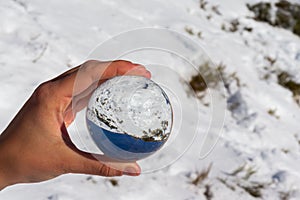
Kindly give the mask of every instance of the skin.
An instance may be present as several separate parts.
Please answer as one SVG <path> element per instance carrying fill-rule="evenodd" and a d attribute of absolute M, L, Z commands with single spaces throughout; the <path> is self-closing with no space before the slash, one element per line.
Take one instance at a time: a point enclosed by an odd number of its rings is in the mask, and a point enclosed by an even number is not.
<path fill-rule="evenodd" d="M 0 136 L 0 190 L 7 186 L 19 183 L 29 183 L 45 181 L 66 173 L 76 173 L 97 175 L 110 177 L 125 175 L 136 176 L 140 174 L 141 170 L 137 163 L 128 163 L 111 160 L 102 155 L 94 155 L 78 150 L 72 143 L 67 132 L 67 127 L 71 124 L 75 117 L 77 112 L 85 107 L 92 92 L 97 86 L 106 80 L 115 76 L 126 75 L 135 75 L 150 78 L 151 74 L 143 66 L 126 61 L 103 62 L 92 60 L 86 62 L 79 66 L 70 70 L 51 80 L 41 84 L 34 92 L 1 135 Z"/>

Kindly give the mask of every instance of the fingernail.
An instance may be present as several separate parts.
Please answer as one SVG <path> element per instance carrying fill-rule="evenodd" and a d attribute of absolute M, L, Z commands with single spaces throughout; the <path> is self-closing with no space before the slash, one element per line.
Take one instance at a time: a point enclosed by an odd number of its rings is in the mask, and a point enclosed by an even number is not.
<path fill-rule="evenodd" d="M 135 168 L 131 167 L 127 167 L 126 169 L 125 167 L 124 173 L 125 175 L 129 175 L 132 176 L 137 174 L 137 172 Z"/>

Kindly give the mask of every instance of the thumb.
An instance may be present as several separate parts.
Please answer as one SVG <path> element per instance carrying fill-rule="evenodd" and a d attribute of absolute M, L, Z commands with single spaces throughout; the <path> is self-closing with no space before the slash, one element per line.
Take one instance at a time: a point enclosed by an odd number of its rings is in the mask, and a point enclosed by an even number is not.
<path fill-rule="evenodd" d="M 73 144 L 67 132 L 65 125 L 62 125 L 61 132 L 62 130 L 62 136 L 65 143 L 65 150 L 63 155 L 68 156 L 63 160 L 67 161 L 68 171 L 72 173 L 79 173 L 96 175 L 105 176 L 119 176 L 123 175 L 136 176 L 140 175 L 141 169 L 139 165 L 135 162 L 127 162 L 116 160 L 114 160 L 103 155 L 95 154 L 88 153 L 80 150 Z"/>
<path fill-rule="evenodd" d="M 135 162 L 127 162 L 116 160 L 114 160 L 103 155 L 97 155 L 93 154 L 93 158 L 94 157 L 102 164 L 109 168 L 110 168 L 111 171 L 119 171 L 123 173 L 121 174 L 132 176 L 136 176 L 140 175 L 141 171 L 141 169 L 139 165 Z"/>
<path fill-rule="evenodd" d="M 75 159 L 72 159 L 77 161 L 72 164 L 71 171 L 73 173 L 78 173 L 96 175 L 104 176 L 108 177 L 115 176 L 120 176 L 125 175 L 132 176 L 136 176 L 140 175 L 141 171 L 141 169 L 139 165 L 135 162 L 124 162 L 110 159 L 103 155 L 85 153 L 81 152 L 81 155 L 77 154 L 79 157 Z"/>

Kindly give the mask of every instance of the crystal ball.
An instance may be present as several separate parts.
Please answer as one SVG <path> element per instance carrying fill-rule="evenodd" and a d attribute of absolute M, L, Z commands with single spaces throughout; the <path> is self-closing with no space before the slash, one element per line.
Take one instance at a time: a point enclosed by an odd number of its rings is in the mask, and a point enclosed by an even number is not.
<path fill-rule="evenodd" d="M 136 76 L 117 76 L 102 83 L 93 93 L 89 101 L 86 112 L 86 121 L 89 132 L 95 144 L 106 156 L 117 160 L 128 161 L 136 161 L 148 157 L 160 149 L 165 143 L 170 135 L 173 121 L 173 113 L 169 98 L 161 87 L 151 80 L 144 77 Z"/>

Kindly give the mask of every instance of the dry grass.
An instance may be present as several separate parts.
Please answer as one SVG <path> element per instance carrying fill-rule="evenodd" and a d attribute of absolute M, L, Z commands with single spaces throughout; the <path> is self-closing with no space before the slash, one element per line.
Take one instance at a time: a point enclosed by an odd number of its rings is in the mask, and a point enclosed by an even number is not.
<path fill-rule="evenodd" d="M 290 30 L 295 34 L 299 36 L 300 36 L 300 4 L 296 3 L 292 3 L 286 0 L 280 0 L 279 2 L 275 3 L 275 5 L 270 4 L 272 3 L 266 2 L 261 2 L 251 5 L 247 4 L 248 9 L 253 12 L 255 16 L 254 19 L 261 22 L 265 22 L 273 26 L 275 26 Z M 272 10 L 276 10 L 275 15 L 276 16 L 272 17 Z"/>
<path fill-rule="evenodd" d="M 219 178 L 217 179 L 227 187 L 233 191 L 236 191 L 238 187 L 239 188 L 243 190 L 247 193 L 253 197 L 258 198 L 262 198 L 263 196 L 263 190 L 271 185 L 271 183 L 260 182 L 256 182 L 251 180 L 252 175 L 256 174 L 258 172 L 257 171 L 256 167 L 245 164 L 243 164 L 234 169 L 232 172 L 228 173 L 224 173 L 228 176 L 225 178 Z"/>
<path fill-rule="evenodd" d="M 278 84 L 292 92 L 293 96 L 294 99 L 296 103 L 300 106 L 300 83 L 298 83 L 293 80 L 293 76 L 288 73 L 283 71 L 283 72 L 278 73 L 277 77 L 278 79 Z"/>
<path fill-rule="evenodd" d="M 119 184 L 118 180 L 112 178 L 108 180 L 111 184 L 111 185 L 115 187 L 118 186 L 119 186 Z"/>
<path fill-rule="evenodd" d="M 206 7 L 208 3 L 206 0 L 200 0 L 199 3 L 200 8 L 204 10 L 206 10 Z"/>
<path fill-rule="evenodd" d="M 276 113 L 276 109 L 269 109 L 268 112 L 268 114 L 276 118 L 276 119 L 280 119 L 280 115 L 279 117 Z"/>
<path fill-rule="evenodd" d="M 186 32 L 190 35 L 195 35 L 195 34 L 192 28 L 186 26 L 185 29 Z"/>
<path fill-rule="evenodd" d="M 203 171 L 195 173 L 197 174 L 196 177 L 197 178 L 194 178 L 191 182 L 191 184 L 195 185 L 196 186 L 197 186 L 203 183 L 205 179 L 206 180 L 207 179 L 212 167 L 212 164 L 210 164 L 208 168 L 203 170 Z"/>

